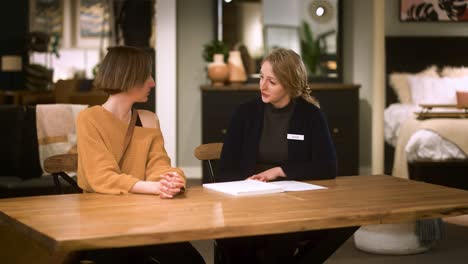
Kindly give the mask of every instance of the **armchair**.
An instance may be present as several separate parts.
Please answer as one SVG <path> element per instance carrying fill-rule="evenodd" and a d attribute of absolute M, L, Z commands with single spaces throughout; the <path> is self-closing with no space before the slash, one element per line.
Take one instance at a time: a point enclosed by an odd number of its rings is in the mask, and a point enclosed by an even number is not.
<path fill-rule="evenodd" d="M 39 161 L 38 143 L 37 136 L 35 106 L 0 105 L 0 118 L 4 125 L 0 131 L 0 168 L 0 198 L 41 195 L 57 194 L 57 189 L 52 176 L 48 175 L 43 176 Z M 67 193 L 72 192 L 72 188 L 68 186 L 62 190 Z M 64 183 L 64 179 L 60 179 L 60 182 Z"/>

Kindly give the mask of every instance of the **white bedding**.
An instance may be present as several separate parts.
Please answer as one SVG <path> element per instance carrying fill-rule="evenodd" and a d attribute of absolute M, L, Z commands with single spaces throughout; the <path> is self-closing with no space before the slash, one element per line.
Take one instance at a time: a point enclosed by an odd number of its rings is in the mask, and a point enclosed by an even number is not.
<path fill-rule="evenodd" d="M 405 147 L 408 161 L 411 161 L 425 159 L 437 160 L 458 159 L 466 159 L 467 157 L 464 152 L 460 150 L 457 146 L 448 140 L 443 138 L 434 131 L 422 129 L 413 134 Z M 415 118 L 415 112 L 422 110 L 419 106 L 411 104 L 398 104 L 391 104 L 384 112 L 384 118 L 385 128 L 384 132 L 386 142 L 395 147 L 397 140 L 399 131 L 401 124 L 410 118 Z M 437 111 L 454 111 L 441 109 Z"/>

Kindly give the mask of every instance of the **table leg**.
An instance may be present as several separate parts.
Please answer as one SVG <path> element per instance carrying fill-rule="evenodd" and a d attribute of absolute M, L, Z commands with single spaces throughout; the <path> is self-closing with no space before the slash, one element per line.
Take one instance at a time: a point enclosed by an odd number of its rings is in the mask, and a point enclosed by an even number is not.
<path fill-rule="evenodd" d="M 14 228 L 3 223 L 0 223 L 0 263 L 7 263 L 28 264 L 33 263 L 37 264 L 64 263 L 71 263 L 71 255 L 67 252 L 56 252 L 53 254 L 43 246 L 38 243 L 31 238 L 25 235 Z"/>

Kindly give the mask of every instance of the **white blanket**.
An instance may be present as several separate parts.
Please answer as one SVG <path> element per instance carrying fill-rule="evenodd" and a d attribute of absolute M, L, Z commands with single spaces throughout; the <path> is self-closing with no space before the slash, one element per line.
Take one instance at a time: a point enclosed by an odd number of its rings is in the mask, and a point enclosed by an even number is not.
<path fill-rule="evenodd" d="M 59 104 L 45 104 L 36 106 L 36 122 L 39 151 L 40 164 L 45 174 L 44 167 L 44 160 L 51 156 L 73 152 L 76 145 L 76 140 L 75 119 L 79 111 L 87 108 L 87 105 Z"/>
<path fill-rule="evenodd" d="M 460 159 L 464 159 L 468 157 L 454 144 L 449 140 L 442 137 L 434 131 L 425 129 L 421 129 L 412 134 L 405 147 L 408 161 L 423 160 L 437 160 Z M 411 104 L 392 104 L 384 111 L 385 135 L 385 139 L 387 143 L 395 147 L 396 147 L 401 125 L 409 119 L 414 119 L 415 113 L 421 110 L 419 106 Z M 453 109 L 433 109 L 437 111 L 453 111 Z"/>
<path fill-rule="evenodd" d="M 449 119 L 439 118 L 435 119 L 419 120 L 412 118 L 404 122 L 400 129 L 397 142 L 392 175 L 403 178 L 408 178 L 407 157 L 407 153 L 405 149 L 412 135 L 419 130 L 424 129 L 432 131 L 436 133 L 446 140 L 452 142 L 466 157 L 468 152 L 468 138 L 467 134 L 468 128 L 468 119 Z"/>

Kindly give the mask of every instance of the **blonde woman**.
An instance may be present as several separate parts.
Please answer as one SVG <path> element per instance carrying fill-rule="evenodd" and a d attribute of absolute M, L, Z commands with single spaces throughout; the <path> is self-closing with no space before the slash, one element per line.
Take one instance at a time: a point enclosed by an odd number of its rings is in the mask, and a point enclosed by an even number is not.
<path fill-rule="evenodd" d="M 219 172 L 216 176 L 217 181 L 234 181 L 248 178 L 264 181 L 287 180 L 311 180 L 332 179 L 336 177 L 337 163 L 335 151 L 325 117 L 309 88 L 306 69 L 299 55 L 291 50 L 277 49 L 263 59 L 260 72 L 260 97 L 239 106 L 234 113 L 225 138 L 220 161 Z M 320 242 L 322 236 L 328 236 L 330 232 L 309 232 L 305 238 L 304 233 L 233 239 L 218 240 L 220 254 L 226 263 L 291 263 L 300 259 L 302 254 L 295 254 L 299 248 L 299 242 L 305 239 L 312 239 Z M 314 263 L 327 258 L 336 247 L 322 243 L 320 251 L 314 259 Z M 340 239 L 333 237 L 340 246 Z"/>
<path fill-rule="evenodd" d="M 131 47 L 115 47 L 110 49 L 101 64 L 94 82 L 95 88 L 102 90 L 109 94 L 107 101 L 102 105 L 89 108 L 81 112 L 77 118 L 78 172 L 78 184 L 86 192 L 118 195 L 132 193 L 157 195 L 161 198 L 172 198 L 183 190 L 185 186 L 185 177 L 183 171 L 170 165 L 170 160 L 164 148 L 164 142 L 157 116 L 150 111 L 138 110 L 138 117 L 128 149 L 123 153 L 125 135 L 132 115 L 132 105 L 137 102 L 147 102 L 150 91 L 154 88 L 155 83 L 151 75 L 152 69 L 152 61 L 150 56 L 143 50 Z M 177 244 L 140 248 L 135 248 L 131 250 L 114 250 L 108 253 L 103 250 L 92 253 L 90 258 L 99 263 L 143 263 L 144 259 L 157 259 L 159 263 L 203 263 L 203 259 L 189 243 L 177 243 Z"/>
<path fill-rule="evenodd" d="M 261 97 L 243 104 L 238 107 L 233 116 L 225 139 L 220 162 L 220 172 L 217 176 L 217 181 L 230 181 L 244 179 L 249 177 L 264 181 L 287 179 L 301 180 L 318 179 L 331 179 L 336 176 L 337 164 L 334 148 L 324 114 L 319 108 L 316 100 L 312 97 L 308 86 L 306 69 L 300 57 L 293 50 L 277 49 L 267 56 L 262 63 L 260 74 L 260 89 Z"/>

